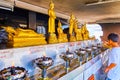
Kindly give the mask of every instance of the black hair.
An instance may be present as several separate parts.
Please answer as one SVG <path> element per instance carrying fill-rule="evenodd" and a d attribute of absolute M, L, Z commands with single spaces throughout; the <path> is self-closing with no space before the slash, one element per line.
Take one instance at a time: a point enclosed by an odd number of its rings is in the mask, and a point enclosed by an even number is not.
<path fill-rule="evenodd" d="M 119 37 L 118 34 L 114 33 L 110 33 L 108 36 L 108 40 L 112 40 L 114 42 L 118 42 L 119 41 Z"/>

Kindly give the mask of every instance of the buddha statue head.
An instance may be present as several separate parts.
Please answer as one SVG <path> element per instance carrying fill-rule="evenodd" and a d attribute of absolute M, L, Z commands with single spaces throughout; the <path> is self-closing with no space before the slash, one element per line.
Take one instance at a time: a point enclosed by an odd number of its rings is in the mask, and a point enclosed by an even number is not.
<path fill-rule="evenodd" d="M 7 31 L 5 32 L 12 33 L 16 34 L 16 32 L 14 28 L 10 26 L 6 26 L 8 27 L 2 27 Z"/>
<path fill-rule="evenodd" d="M 51 0 L 50 5 L 49 3 L 50 9 L 54 9 L 54 4 L 52 0 Z"/>
<path fill-rule="evenodd" d="M 75 19 L 75 17 L 72 13 L 70 17 L 71 19 Z"/>

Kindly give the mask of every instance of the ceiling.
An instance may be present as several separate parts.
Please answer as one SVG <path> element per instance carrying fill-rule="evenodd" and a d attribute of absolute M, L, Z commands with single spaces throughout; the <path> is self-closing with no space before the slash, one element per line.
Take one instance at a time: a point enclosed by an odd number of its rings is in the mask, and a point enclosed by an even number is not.
<path fill-rule="evenodd" d="M 59 17 L 66 18 L 64 19 L 69 19 L 69 15 L 72 13 L 76 16 L 79 21 L 80 22 L 84 22 L 95 23 L 93 22 L 100 23 L 106 23 L 113 22 L 111 23 L 120 22 L 120 0 L 53 0 L 53 1 L 55 5 L 55 12 L 58 13 L 62 14 L 66 17 L 64 17 L 61 15 L 55 14 Z M 41 8 L 45 10 L 37 10 L 40 11 L 42 13 L 48 14 L 47 13 L 48 8 L 49 10 L 49 6 L 50 0 L 17 0 L 15 1 L 19 1 L 31 4 L 37 6 L 41 7 Z M 33 8 L 31 7 L 27 7 L 27 9 Z M 20 4 L 15 3 L 18 5 Z M 23 6 L 23 5 L 21 6 L 22 8 Z M 20 6 L 16 6 L 19 7 L 20 7 Z"/>

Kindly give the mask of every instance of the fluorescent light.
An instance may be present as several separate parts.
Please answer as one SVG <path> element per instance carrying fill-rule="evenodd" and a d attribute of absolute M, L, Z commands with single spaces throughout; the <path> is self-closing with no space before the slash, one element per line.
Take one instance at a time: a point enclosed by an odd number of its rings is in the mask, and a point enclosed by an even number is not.
<path fill-rule="evenodd" d="M 13 7 L 11 8 L 5 7 L 0 5 L 0 8 L 3 9 L 13 11 Z"/>
<path fill-rule="evenodd" d="M 20 27 L 25 28 L 28 26 L 25 24 L 19 24 Z"/>
<path fill-rule="evenodd" d="M 4 0 L 0 1 L 0 8 L 3 9 L 13 11 L 14 5 L 14 1 L 7 1 Z"/>
<path fill-rule="evenodd" d="M 99 2 L 86 4 L 86 6 L 96 5 L 108 3 L 120 1 L 120 0 L 110 0 L 108 1 L 99 1 Z"/>

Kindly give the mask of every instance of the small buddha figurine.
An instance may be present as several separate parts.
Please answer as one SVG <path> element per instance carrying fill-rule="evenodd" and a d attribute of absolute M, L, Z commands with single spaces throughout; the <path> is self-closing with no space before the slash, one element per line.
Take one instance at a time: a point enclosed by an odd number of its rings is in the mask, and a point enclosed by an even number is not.
<path fill-rule="evenodd" d="M 48 21 L 48 32 L 50 33 L 54 33 L 55 31 L 55 22 L 56 16 L 54 10 L 54 3 L 51 1 L 49 6 L 51 7 L 48 9 L 49 20 Z"/>
<path fill-rule="evenodd" d="M 63 33 L 64 35 L 61 25 L 62 27 L 60 20 L 58 22 L 58 26 L 57 30 L 59 37 L 62 37 Z"/>
<path fill-rule="evenodd" d="M 77 29 L 76 38 L 77 41 L 83 40 L 82 31 L 81 27 L 80 29 Z"/>
<path fill-rule="evenodd" d="M 75 19 L 74 24 L 74 31 L 76 35 L 76 40 L 78 41 L 83 40 L 82 36 L 82 32 L 80 28 L 78 28 L 78 21 L 79 20 Z"/>
<path fill-rule="evenodd" d="M 59 19 L 58 24 L 58 29 L 57 27 L 58 36 L 58 42 L 67 42 L 68 41 L 67 36 L 68 35 L 64 33 L 62 27 L 61 28 L 62 25 Z"/>
<path fill-rule="evenodd" d="M 69 24 L 69 32 L 70 36 L 72 36 L 74 25 L 74 20 L 75 18 L 73 14 L 71 14 L 69 22 L 70 26 Z"/>
<path fill-rule="evenodd" d="M 89 38 L 89 32 L 86 27 L 86 25 L 85 23 L 82 27 L 82 33 L 84 40 L 90 39 Z"/>

